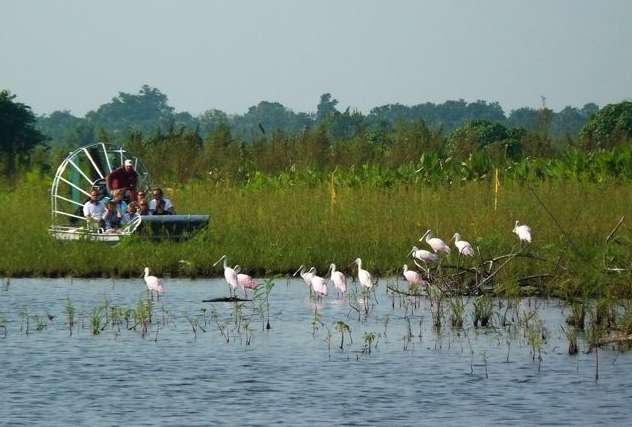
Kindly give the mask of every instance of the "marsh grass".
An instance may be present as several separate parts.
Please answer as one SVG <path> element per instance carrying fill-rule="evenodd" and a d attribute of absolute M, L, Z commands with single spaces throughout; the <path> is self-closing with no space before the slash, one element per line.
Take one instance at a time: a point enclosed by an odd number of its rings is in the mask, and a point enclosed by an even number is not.
<path fill-rule="evenodd" d="M 485 294 L 480 296 L 476 297 L 473 302 L 473 319 L 474 327 L 486 327 L 490 326 L 489 322 L 493 315 L 494 311 L 493 306 L 493 302 L 490 296 Z"/>
<path fill-rule="evenodd" d="M 99 335 L 106 325 L 108 324 L 104 322 L 103 314 L 104 316 L 104 310 L 103 306 L 99 305 L 99 306 L 93 308 L 90 314 L 89 323 L 91 335 Z"/>
<path fill-rule="evenodd" d="M 75 307 L 70 298 L 66 298 L 64 305 L 64 315 L 67 327 L 69 331 L 69 335 L 72 336 L 76 320 L 76 311 Z"/>
<path fill-rule="evenodd" d="M 451 327 L 457 329 L 461 329 L 464 323 L 465 309 L 465 304 L 463 296 L 457 296 L 449 299 L 450 315 L 450 321 Z"/>
<path fill-rule="evenodd" d="M 493 184 L 485 180 L 435 186 L 394 181 L 389 187 L 360 182 L 335 187 L 335 204 L 331 204 L 330 183 L 290 182 L 283 186 L 264 185 L 257 187 L 212 182 L 194 181 L 166 191 L 179 211 L 212 215 L 209 228 L 185 242 L 154 243 L 133 238 L 114 246 L 88 242 L 56 242 L 47 235 L 50 222 L 48 193 L 49 181 L 29 173 L 15 188 L 3 195 L 3 207 L 0 211 L 0 231 L 7 249 L 0 261 L 0 274 L 7 276 L 137 277 L 143 265 L 152 265 L 157 275 L 213 276 L 219 274 L 210 266 L 221 254 L 233 254 L 234 260 L 259 276 L 293 271 L 296 264 L 309 263 L 323 272 L 331 261 L 344 266 L 359 255 L 377 277 L 392 273 L 406 260 L 406 253 L 428 227 L 446 240 L 456 231 L 475 246 L 483 258 L 514 252 L 517 241 L 511 230 L 515 219 L 531 225 L 535 241 L 525 250 L 549 261 L 517 257 L 494 278 L 495 283 L 505 283 L 558 269 L 558 280 L 532 284 L 540 294 L 554 294 L 565 297 L 593 295 L 606 285 L 615 293 L 632 296 L 629 273 L 603 274 L 604 249 L 613 265 L 625 260 L 626 222 L 608 247 L 600 245 L 622 215 L 632 219 L 632 187 L 613 181 L 602 183 L 556 181 L 537 184 L 533 189 L 576 245 L 570 248 L 567 240 L 527 187 L 512 181 L 502 182 L 495 208 Z M 444 261 L 467 268 L 479 259 L 457 259 L 455 255 Z M 117 260 L 113 262 L 98 262 L 94 260 Z"/>

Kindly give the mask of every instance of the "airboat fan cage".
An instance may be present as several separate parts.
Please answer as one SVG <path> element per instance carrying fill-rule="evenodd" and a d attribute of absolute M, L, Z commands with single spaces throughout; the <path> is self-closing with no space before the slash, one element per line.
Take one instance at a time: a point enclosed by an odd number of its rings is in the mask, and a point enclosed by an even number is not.
<path fill-rule="evenodd" d="M 101 234 L 90 228 L 87 220 L 83 215 L 83 205 L 89 198 L 91 190 L 98 189 L 103 195 L 108 196 L 106 177 L 115 169 L 121 166 L 126 159 L 131 160 L 138 175 L 137 188 L 142 189 L 150 188 L 151 184 L 149 173 L 140 159 L 123 148 L 103 143 L 94 143 L 77 149 L 69 154 L 59 166 L 53 180 L 51 191 L 51 225 L 50 232 L 55 238 L 75 240 L 77 235 L 89 238 L 98 236 L 97 240 L 109 240 L 118 241 L 119 236 Z M 122 234 L 131 234 L 138 225 L 138 221 L 129 224 Z"/>

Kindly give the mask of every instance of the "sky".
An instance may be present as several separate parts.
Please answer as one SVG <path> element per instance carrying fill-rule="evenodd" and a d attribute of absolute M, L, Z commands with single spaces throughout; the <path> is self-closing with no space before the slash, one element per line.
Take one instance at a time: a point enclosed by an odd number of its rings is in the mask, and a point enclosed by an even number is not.
<path fill-rule="evenodd" d="M 126 0 L 0 0 L 0 89 L 8 89 L 40 115 L 63 109 L 81 116 L 114 98 L 119 92 L 137 93 L 144 83 L 163 91 L 176 111 L 188 111 L 195 115 L 212 108 L 242 114 L 262 100 L 279 102 L 295 111 L 315 112 L 320 95 L 329 91 L 339 102 L 339 106 L 367 112 L 373 107 L 389 103 L 414 104 L 454 99 L 498 101 L 506 112 L 522 106 L 539 107 L 543 95 L 549 107 L 558 110 L 568 105 L 581 106 L 591 101 L 601 105 L 632 98 L 632 0 L 460 0 L 413 1 L 331 0 L 130 1 Z"/>

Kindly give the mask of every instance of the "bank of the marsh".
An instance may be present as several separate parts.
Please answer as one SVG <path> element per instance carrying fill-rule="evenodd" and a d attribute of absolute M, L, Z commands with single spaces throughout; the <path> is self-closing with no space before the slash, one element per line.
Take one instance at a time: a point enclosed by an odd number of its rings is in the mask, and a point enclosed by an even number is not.
<path fill-rule="evenodd" d="M 56 242 L 46 234 L 50 219 L 47 180 L 30 175 L 12 190 L 3 190 L 0 196 L 0 228 L 4 249 L 0 262 L 0 274 L 7 276 L 140 276 L 143 266 L 150 266 L 155 273 L 185 276 L 218 276 L 222 271 L 211 267 L 212 262 L 226 253 L 231 264 L 239 264 L 253 274 L 262 275 L 294 271 L 299 264 L 316 265 L 322 272 L 332 262 L 349 271 L 348 263 L 360 256 L 366 268 L 379 275 L 397 275 L 404 263 L 412 264 L 407 255 L 413 245 L 422 246 L 418 239 L 428 227 L 447 241 L 456 231 L 475 245 L 484 260 L 516 250 L 517 240 L 512 231 L 514 219 L 529 224 L 533 231 L 533 243 L 527 251 L 547 260 L 516 259 L 493 279 L 497 286 L 510 286 L 520 277 L 557 271 L 559 279 L 537 292 L 568 290 L 585 294 L 598 288 L 611 287 L 619 294 L 631 288 L 629 272 L 607 273 L 606 266 L 630 267 L 629 234 L 625 220 L 606 249 L 605 239 L 622 215 L 632 219 L 632 186 L 615 182 L 599 183 L 544 182 L 533 187 L 502 181 L 498 193 L 492 182 L 481 181 L 431 187 L 422 185 L 396 184 L 388 188 L 365 185 L 343 186 L 297 184 L 285 187 L 265 186 L 256 190 L 224 184 L 220 185 L 197 181 L 166 190 L 180 213 L 202 213 L 212 215 L 210 227 L 189 241 L 178 243 L 156 243 L 132 240 L 114 246 L 85 242 Z M 478 258 L 462 262 L 466 266 L 480 262 Z M 446 264 L 458 262 L 454 255 Z"/>

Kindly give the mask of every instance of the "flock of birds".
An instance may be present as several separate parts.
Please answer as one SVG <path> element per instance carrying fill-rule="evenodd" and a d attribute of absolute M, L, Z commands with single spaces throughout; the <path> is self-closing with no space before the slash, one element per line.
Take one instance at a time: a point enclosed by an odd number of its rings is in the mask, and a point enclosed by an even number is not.
<path fill-rule="evenodd" d="M 302 264 L 292 276 L 300 275 L 307 286 L 318 298 L 328 295 L 328 286 L 332 282 L 339 295 L 347 293 L 347 278 L 342 272 L 336 269 L 336 265 L 332 263 L 324 276 L 318 276 L 315 266 L 308 269 Z M 432 251 L 413 246 L 408 255 L 413 257 L 413 262 L 420 261 L 426 266 L 430 263 L 438 263 L 442 256 L 451 254 L 451 247 L 441 239 L 434 236 L 431 230 L 427 230 L 418 241 L 426 243 Z M 227 255 L 223 256 L 213 264 L 213 268 L 223 261 L 224 277 L 229 288 L 230 297 L 236 296 L 236 290 L 241 289 L 247 298 L 247 289 L 254 289 L 258 286 L 254 279 L 249 275 L 241 273 L 241 267 L 237 265 L 233 267 L 228 266 Z M 369 271 L 362 268 L 362 258 L 357 258 L 350 265 L 357 265 L 357 280 L 362 287 L 370 289 L 377 283 Z M 162 279 L 149 275 L 149 267 L 144 268 L 144 278 L 148 292 L 153 296 L 155 292 L 157 297 L 165 291 Z M 462 240 L 460 233 L 455 233 L 452 239 L 460 257 L 473 257 L 475 252 L 472 246 L 468 241 Z M 418 286 L 427 284 L 422 274 L 403 265 L 403 275 L 410 286 Z M 517 236 L 521 244 L 531 243 L 532 239 L 530 227 L 516 221 L 513 231 Z"/>

